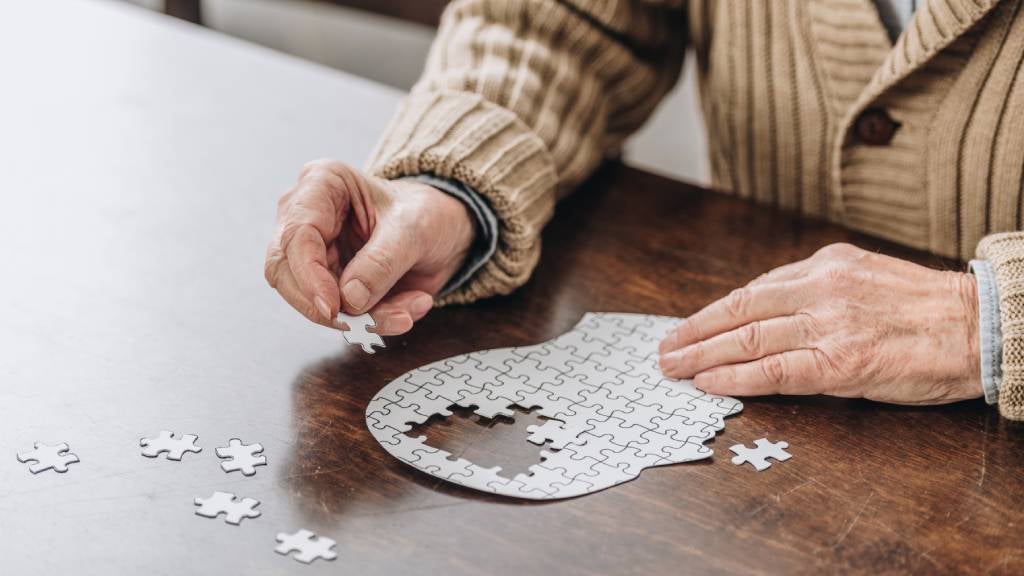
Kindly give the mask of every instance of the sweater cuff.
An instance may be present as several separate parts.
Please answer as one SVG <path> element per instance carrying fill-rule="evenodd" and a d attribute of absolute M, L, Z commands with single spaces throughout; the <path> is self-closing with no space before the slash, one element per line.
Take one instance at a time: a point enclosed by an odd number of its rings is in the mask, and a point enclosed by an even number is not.
<path fill-rule="evenodd" d="M 370 165 L 371 171 L 380 178 L 395 179 L 428 173 L 440 178 L 457 181 L 476 191 L 485 198 L 499 220 L 497 251 L 467 282 L 440 300 L 441 303 L 462 303 L 497 294 L 505 294 L 525 283 L 539 259 L 541 230 L 553 213 L 557 177 L 553 161 L 543 142 L 513 113 L 473 93 L 443 91 L 411 93 L 404 101 L 373 156 Z"/>
<path fill-rule="evenodd" d="M 977 287 L 979 318 L 979 332 L 982 388 L 986 402 L 991 405 L 997 404 L 1002 380 L 1002 338 L 998 288 L 991 264 L 984 260 L 973 260 L 968 264 L 976 279 Z"/>
<path fill-rule="evenodd" d="M 990 235 L 982 239 L 977 248 L 977 257 L 989 261 L 994 274 L 998 293 L 1002 340 L 1002 381 L 998 402 L 1001 415 L 1014 420 L 1024 420 L 1024 232 L 1010 232 Z"/>
<path fill-rule="evenodd" d="M 457 181 L 440 178 L 430 174 L 424 174 L 403 178 L 426 184 L 444 192 L 462 201 L 472 215 L 476 225 L 476 236 L 462 266 L 439 292 L 438 297 L 442 298 L 465 284 L 496 252 L 498 235 L 498 220 L 484 199 L 474 190 Z"/>

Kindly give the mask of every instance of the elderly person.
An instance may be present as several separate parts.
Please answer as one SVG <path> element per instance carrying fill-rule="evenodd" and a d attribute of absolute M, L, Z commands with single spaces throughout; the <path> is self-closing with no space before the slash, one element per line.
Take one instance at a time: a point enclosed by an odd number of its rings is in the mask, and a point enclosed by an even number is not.
<path fill-rule="evenodd" d="M 373 313 L 383 334 L 405 333 L 437 303 L 464 303 L 511 291 L 526 282 L 539 257 L 541 232 L 557 200 L 570 192 L 642 124 L 677 79 L 685 45 L 695 49 L 715 189 L 842 225 L 940 255 L 973 261 L 971 273 L 938 271 L 845 245 L 827 246 L 809 259 L 775 269 L 684 320 L 660 345 L 660 366 L 668 377 L 692 378 L 700 389 L 725 395 L 828 394 L 907 404 L 939 404 L 984 396 L 1008 418 L 1024 420 L 1024 351 L 1024 233 L 1020 233 L 1024 176 L 1024 22 L 1023 0 L 479 0 L 457 0 L 447 10 L 422 77 L 405 101 L 378 147 L 367 174 L 332 160 L 311 162 L 280 203 L 278 230 L 267 254 L 266 277 L 288 302 L 310 319 L 330 327 L 337 312 Z"/>

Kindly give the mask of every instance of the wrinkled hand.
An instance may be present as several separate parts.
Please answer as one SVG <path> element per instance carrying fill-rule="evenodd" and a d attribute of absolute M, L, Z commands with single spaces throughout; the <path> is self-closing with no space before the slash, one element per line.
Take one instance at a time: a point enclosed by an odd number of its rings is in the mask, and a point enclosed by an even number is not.
<path fill-rule="evenodd" d="M 694 378 L 695 386 L 709 393 L 729 395 L 816 394 L 863 398 L 901 404 L 942 404 L 981 396 L 976 285 L 972 275 L 938 271 L 843 244 L 827 246 L 808 259 L 775 269 L 686 319 L 660 343 L 660 364 L 666 377 Z"/>
<path fill-rule="evenodd" d="M 434 296 L 460 267 L 475 235 L 474 223 L 463 202 L 432 187 L 414 182 L 388 181 L 366 175 L 340 162 L 321 160 L 308 163 L 301 172 L 297 184 L 279 200 L 276 232 L 266 254 L 265 275 L 268 282 L 298 311 L 314 322 L 337 328 L 335 318 L 340 308 L 350 314 L 371 313 L 382 335 L 404 334 L 432 308 Z"/>

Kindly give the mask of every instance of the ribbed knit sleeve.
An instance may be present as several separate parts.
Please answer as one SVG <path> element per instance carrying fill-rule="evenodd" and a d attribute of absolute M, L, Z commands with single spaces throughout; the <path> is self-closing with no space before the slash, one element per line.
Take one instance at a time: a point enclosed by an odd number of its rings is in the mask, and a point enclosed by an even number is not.
<path fill-rule="evenodd" d="M 681 3 L 653 6 L 641 0 L 456 0 L 446 10 L 423 75 L 403 103 L 371 158 L 371 170 L 378 176 L 391 179 L 426 173 L 462 182 L 484 196 L 500 221 L 498 249 L 494 257 L 459 289 L 445 298 L 445 302 L 466 302 L 496 294 L 505 294 L 524 283 L 539 259 L 541 229 L 551 217 L 556 200 L 579 184 L 606 156 L 617 151 L 623 140 L 643 123 L 679 76 L 686 28 Z"/>
<path fill-rule="evenodd" d="M 1000 317 L 1002 332 L 1003 359 L 1002 363 L 1003 377 L 999 395 L 999 410 L 1004 417 L 1015 420 L 1024 420 L 1024 231 L 988 235 L 978 244 L 977 257 L 988 260 L 994 270 L 999 293 Z"/>

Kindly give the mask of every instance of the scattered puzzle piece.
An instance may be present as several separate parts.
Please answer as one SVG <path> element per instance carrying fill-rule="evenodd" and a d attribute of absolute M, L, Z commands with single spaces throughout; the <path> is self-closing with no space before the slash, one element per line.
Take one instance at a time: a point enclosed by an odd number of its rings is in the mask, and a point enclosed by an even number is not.
<path fill-rule="evenodd" d="M 68 443 L 61 443 L 53 446 L 35 442 L 33 450 L 23 453 L 17 453 L 18 462 L 26 463 L 33 462 L 29 467 L 29 471 L 34 475 L 51 469 L 59 473 L 64 473 L 68 470 L 67 465 L 79 462 L 77 455 L 71 453 Z"/>
<path fill-rule="evenodd" d="M 772 443 L 765 438 L 761 438 L 754 441 L 756 447 L 752 449 L 740 444 L 733 445 L 729 449 L 736 454 L 732 459 L 732 463 L 736 465 L 741 465 L 745 463 L 750 463 L 758 471 L 762 471 L 772 466 L 766 459 L 771 458 L 781 462 L 790 459 L 792 455 L 785 451 L 788 446 L 787 442 L 783 441 Z"/>
<path fill-rule="evenodd" d="M 194 514 L 213 519 L 224 513 L 226 524 L 240 525 L 242 518 L 257 518 L 262 513 L 254 508 L 260 504 L 258 500 L 247 498 L 239 499 L 233 494 L 216 490 L 210 498 L 194 498 L 194 504 L 199 507 Z"/>
<path fill-rule="evenodd" d="M 540 499 L 566 498 L 596 491 L 636 478 L 644 468 L 708 458 L 713 451 L 703 444 L 724 427 L 724 418 L 742 410 L 742 403 L 732 398 L 709 395 L 695 388 L 691 381 L 664 379 L 656 362 L 659 339 L 679 322 L 678 318 L 632 314 L 587 314 L 572 331 L 539 345 L 474 352 L 436 362 L 407 373 L 383 387 L 367 406 L 366 419 L 370 432 L 389 453 L 425 473 L 471 488 L 519 498 Z M 451 405 L 474 407 L 474 414 L 485 418 L 514 417 L 513 405 L 549 419 L 544 424 L 529 427 L 527 441 L 542 445 L 549 441 L 551 450 L 542 452 L 542 463 L 513 478 L 499 475 L 500 468 L 484 468 L 426 444 L 424 437 L 414 438 L 405 435 L 412 425 L 424 423 L 432 416 L 449 417 Z"/>
<path fill-rule="evenodd" d="M 385 344 L 380 335 L 369 331 L 368 328 L 376 326 L 375 322 L 369 314 L 364 314 L 357 316 L 350 316 L 340 312 L 337 317 L 337 321 L 345 323 L 349 328 L 347 331 L 342 331 L 343 337 L 347 343 L 361 346 L 364 352 L 371 354 L 375 353 L 373 346 L 385 347 Z"/>
<path fill-rule="evenodd" d="M 334 540 L 324 537 L 317 537 L 312 531 L 301 529 L 293 534 L 278 533 L 276 539 L 280 544 L 275 548 L 275 552 L 282 555 L 288 555 L 292 552 L 299 552 L 292 556 L 295 560 L 308 564 L 319 558 L 328 561 L 336 560 L 337 553 L 331 549 L 337 544 Z"/>
<path fill-rule="evenodd" d="M 161 453 L 165 453 L 168 460 L 180 461 L 186 452 L 192 452 L 197 453 L 201 452 L 202 448 L 195 445 L 198 436 L 190 434 L 183 435 L 181 438 L 176 438 L 174 433 L 169 431 L 161 431 L 157 438 L 144 438 L 140 439 L 140 444 L 143 448 L 142 455 L 151 458 L 157 458 Z"/>
<path fill-rule="evenodd" d="M 241 471 L 244 476 L 251 476 L 256 473 L 255 466 L 265 466 L 267 462 L 266 456 L 261 454 L 264 449 L 262 445 L 258 443 L 248 445 L 244 444 L 237 438 L 232 438 L 227 447 L 217 447 L 215 452 L 218 457 L 227 460 L 221 463 L 221 468 L 226 472 Z"/>

